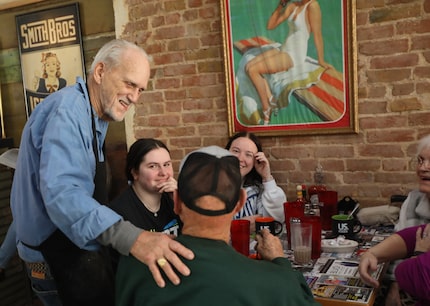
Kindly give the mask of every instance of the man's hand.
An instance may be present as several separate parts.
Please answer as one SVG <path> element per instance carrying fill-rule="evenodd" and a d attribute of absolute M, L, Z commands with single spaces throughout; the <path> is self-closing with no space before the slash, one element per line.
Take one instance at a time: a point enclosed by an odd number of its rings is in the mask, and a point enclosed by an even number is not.
<path fill-rule="evenodd" d="M 181 261 L 177 255 L 178 254 L 191 261 L 194 257 L 193 252 L 174 240 L 169 236 L 163 233 L 155 232 L 143 231 L 135 242 L 130 251 L 131 254 L 140 261 L 147 265 L 152 274 L 155 281 L 159 287 L 165 287 L 165 282 L 159 269 L 160 267 L 172 283 L 176 285 L 180 284 L 180 279 L 173 269 L 174 266 L 182 275 L 187 276 L 191 273 L 187 266 Z"/>
<path fill-rule="evenodd" d="M 278 257 L 284 257 L 284 255 L 281 240 L 280 242 L 279 238 L 271 234 L 269 230 L 263 228 L 256 236 L 257 244 L 255 248 L 258 253 L 262 259 L 270 261 Z"/>
<path fill-rule="evenodd" d="M 362 280 L 365 283 L 376 288 L 377 287 L 379 286 L 379 281 L 372 277 L 371 274 L 372 272 L 376 271 L 378 262 L 378 260 L 375 255 L 370 252 L 371 251 L 366 251 L 361 255 L 359 267 L 359 273 Z"/>

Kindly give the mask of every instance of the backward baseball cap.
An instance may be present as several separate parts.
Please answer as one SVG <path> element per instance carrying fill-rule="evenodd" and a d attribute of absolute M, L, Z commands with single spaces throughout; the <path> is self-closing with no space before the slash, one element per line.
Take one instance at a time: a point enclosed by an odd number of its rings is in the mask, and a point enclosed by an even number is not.
<path fill-rule="evenodd" d="M 238 158 L 229 151 L 218 146 L 207 146 L 191 152 L 184 157 L 180 164 L 178 180 L 178 193 L 180 198 L 188 208 L 206 216 L 217 216 L 229 213 L 234 209 L 239 199 L 242 181 L 240 170 L 240 166 Z M 217 210 L 204 209 L 196 205 L 196 200 L 205 195 L 210 195 L 216 197 L 225 203 L 225 209 Z"/>

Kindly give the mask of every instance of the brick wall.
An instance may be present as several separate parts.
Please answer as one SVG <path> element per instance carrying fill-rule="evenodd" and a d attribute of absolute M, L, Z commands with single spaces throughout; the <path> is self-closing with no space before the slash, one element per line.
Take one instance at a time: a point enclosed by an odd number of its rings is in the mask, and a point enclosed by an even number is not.
<path fill-rule="evenodd" d="M 294 199 L 294 186 L 299 183 L 312 183 L 316 166 L 320 164 L 324 168 L 325 184 L 331 189 L 339 190 L 339 198 L 349 194 L 364 206 L 388 203 L 389 195 L 396 193 L 405 194 L 416 186 L 416 176 L 411 161 L 415 153 L 417 140 L 430 131 L 430 0 L 356 0 L 356 18 L 358 66 L 358 106 L 359 134 L 346 135 L 302 136 L 275 136 L 262 138 L 264 150 L 270 159 L 274 176 L 290 197 Z M 134 137 L 156 137 L 166 142 L 171 150 L 176 170 L 180 159 L 188 152 L 197 147 L 214 144 L 225 146 L 228 137 L 226 95 L 223 60 L 223 49 L 220 4 L 218 0 L 138 0 L 128 2 L 129 21 L 122 31 L 122 37 L 140 44 L 152 55 L 154 60 L 150 90 L 144 93 L 140 104 L 136 105 L 133 128 Z"/>

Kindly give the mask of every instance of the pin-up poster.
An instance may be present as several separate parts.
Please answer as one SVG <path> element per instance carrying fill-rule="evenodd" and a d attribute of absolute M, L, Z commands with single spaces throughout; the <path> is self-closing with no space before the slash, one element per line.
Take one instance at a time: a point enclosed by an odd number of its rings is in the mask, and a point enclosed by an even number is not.
<path fill-rule="evenodd" d="M 17 31 L 24 89 L 26 110 L 28 117 L 40 102 L 50 94 L 64 87 L 74 84 L 77 76 L 85 77 L 81 34 L 78 2 L 70 5 L 43 10 L 16 16 Z"/>

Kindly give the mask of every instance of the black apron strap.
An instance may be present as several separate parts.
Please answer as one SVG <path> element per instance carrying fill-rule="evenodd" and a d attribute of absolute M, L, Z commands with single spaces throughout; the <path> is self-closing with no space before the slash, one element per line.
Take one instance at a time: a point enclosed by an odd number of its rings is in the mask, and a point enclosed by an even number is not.
<path fill-rule="evenodd" d="M 91 113 L 93 136 L 93 142 L 92 140 L 93 149 L 96 160 L 96 173 L 94 178 L 95 188 L 93 195 L 93 198 L 97 200 L 100 204 L 108 204 L 107 176 L 106 163 L 106 155 L 104 157 L 104 161 L 100 162 L 96 130 L 94 115 L 92 113 L 92 107 L 91 109 Z M 105 155 L 105 145 L 103 142 L 102 150 L 104 155 Z"/>

